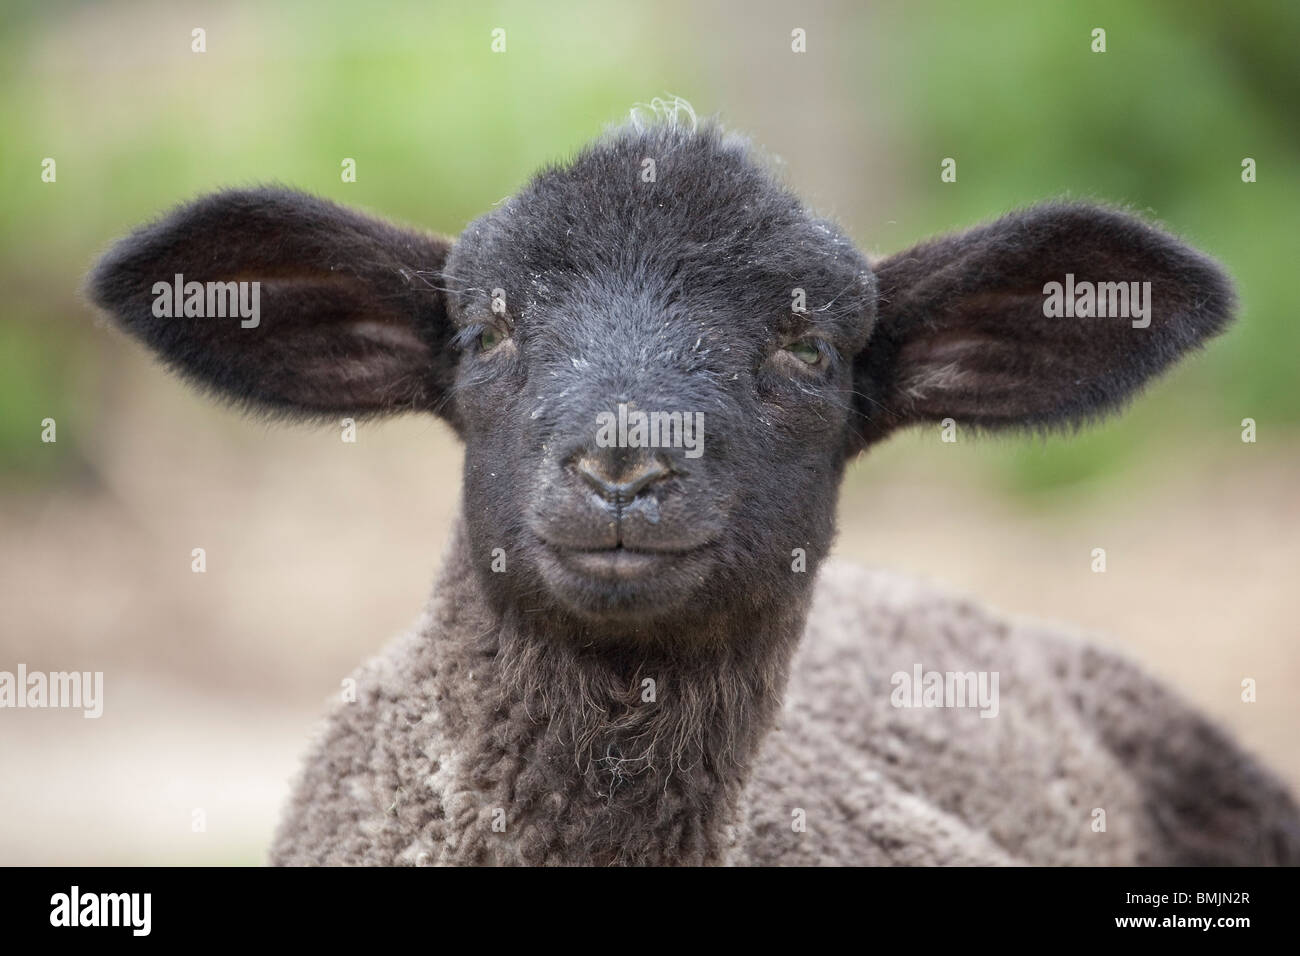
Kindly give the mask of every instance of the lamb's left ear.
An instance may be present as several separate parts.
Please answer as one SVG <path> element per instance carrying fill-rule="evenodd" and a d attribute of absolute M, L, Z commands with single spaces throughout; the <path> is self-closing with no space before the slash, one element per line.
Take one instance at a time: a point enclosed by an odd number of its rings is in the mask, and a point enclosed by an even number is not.
<path fill-rule="evenodd" d="M 1230 281 L 1215 263 L 1167 234 L 1119 211 L 1077 204 L 1048 204 L 1012 214 L 975 230 L 931 241 L 883 260 L 875 266 L 879 288 L 877 325 L 854 367 L 860 427 L 855 444 L 870 444 L 899 426 L 947 418 L 980 428 L 1045 427 L 1083 423 L 1121 404 L 1152 377 L 1229 324 L 1234 302 Z"/>
<path fill-rule="evenodd" d="M 313 196 L 276 187 L 216 193 L 187 204 L 117 243 L 96 265 L 87 283 L 90 296 L 127 331 L 149 345 L 170 366 L 202 388 L 243 406 L 300 417 L 441 409 L 454 378 L 454 359 L 440 275 L 451 244 L 445 239 L 390 224 Z"/>

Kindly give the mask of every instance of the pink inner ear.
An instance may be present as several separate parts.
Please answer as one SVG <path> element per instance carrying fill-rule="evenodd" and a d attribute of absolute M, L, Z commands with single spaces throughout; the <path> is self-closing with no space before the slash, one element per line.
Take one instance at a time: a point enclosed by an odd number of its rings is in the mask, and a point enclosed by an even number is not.
<path fill-rule="evenodd" d="M 1031 413 L 1034 399 L 1058 392 L 1073 380 L 1067 355 L 1055 354 L 1032 337 L 1023 342 L 1000 337 L 978 329 L 952 329 L 905 344 L 899 354 L 900 377 L 896 385 L 899 398 L 917 414 L 933 418 L 947 415 L 1006 418 Z"/>
<path fill-rule="evenodd" d="M 926 408 L 930 400 L 949 401 L 959 395 L 979 392 L 981 384 L 979 370 L 981 357 L 987 358 L 993 350 L 1002 350 L 1002 343 L 991 335 L 972 330 L 950 329 L 904 345 L 899 356 L 900 377 L 898 388 L 900 395 L 919 408 Z"/>
<path fill-rule="evenodd" d="M 979 329 L 956 328 L 937 332 L 929 337 L 905 344 L 902 355 L 911 363 L 933 365 L 951 363 L 978 358 L 980 353 L 1006 345 L 1003 338 Z"/>
<path fill-rule="evenodd" d="M 899 391 L 908 401 L 924 407 L 928 399 L 944 394 L 950 394 L 973 389 L 977 386 L 975 376 L 955 361 L 944 364 L 928 364 L 915 368 L 899 385 Z"/>
<path fill-rule="evenodd" d="M 423 356 L 429 353 L 428 345 L 419 337 L 411 326 L 397 322 L 370 318 L 359 320 L 351 324 L 349 331 L 358 338 L 389 348 L 419 353 Z"/>

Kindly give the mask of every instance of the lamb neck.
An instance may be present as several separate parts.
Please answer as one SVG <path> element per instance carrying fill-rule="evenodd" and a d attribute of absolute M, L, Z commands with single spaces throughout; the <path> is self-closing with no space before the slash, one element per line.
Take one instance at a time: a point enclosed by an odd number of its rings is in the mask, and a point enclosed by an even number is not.
<path fill-rule="evenodd" d="M 671 635 L 650 628 L 635 638 L 602 639 L 598 628 L 552 609 L 493 608 L 461 529 L 457 529 L 436 587 L 425 631 L 439 722 L 453 753 L 453 783 L 443 805 L 465 822 L 451 842 L 448 862 L 601 865 L 625 864 L 696 865 L 728 862 L 742 839 L 744 790 L 761 742 L 775 721 L 809 603 L 808 588 L 786 593 L 784 603 L 752 604 L 743 610 L 703 610 L 693 622 L 676 624 Z"/>

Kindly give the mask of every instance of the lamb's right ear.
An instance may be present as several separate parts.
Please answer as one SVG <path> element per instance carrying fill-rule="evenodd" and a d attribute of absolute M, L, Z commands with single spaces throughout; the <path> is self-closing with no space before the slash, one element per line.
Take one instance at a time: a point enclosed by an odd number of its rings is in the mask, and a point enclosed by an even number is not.
<path fill-rule="evenodd" d="M 447 240 L 390 225 L 315 197 L 283 189 L 264 188 L 217 193 L 181 207 L 117 243 L 96 265 L 88 279 L 89 296 L 127 331 L 149 345 L 170 366 L 202 387 L 244 406 L 302 417 L 439 408 L 448 393 L 454 370 L 450 327 L 439 277 L 451 245 Z"/>
<path fill-rule="evenodd" d="M 860 414 L 852 450 L 873 443 L 898 427 L 947 419 L 986 430 L 1074 428 L 1121 406 L 1155 376 L 1229 324 L 1235 301 L 1231 283 L 1219 265 L 1172 236 L 1120 210 L 1077 203 L 1050 203 L 1012 213 L 984 226 L 932 240 L 886 258 L 874 267 L 878 282 L 878 320 L 871 336 L 856 360 L 854 388 Z"/>

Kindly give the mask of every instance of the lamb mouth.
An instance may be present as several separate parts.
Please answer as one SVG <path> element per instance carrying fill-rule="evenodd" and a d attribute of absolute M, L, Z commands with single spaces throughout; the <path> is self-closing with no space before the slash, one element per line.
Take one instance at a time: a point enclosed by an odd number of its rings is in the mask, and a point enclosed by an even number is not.
<path fill-rule="evenodd" d="M 655 549 L 631 547 L 621 543 L 612 547 L 600 547 L 588 548 L 548 544 L 548 548 L 564 567 L 590 577 L 614 580 L 628 580 L 640 578 L 656 572 L 660 572 L 700 551 L 701 547 L 690 547 L 677 549 Z"/>

